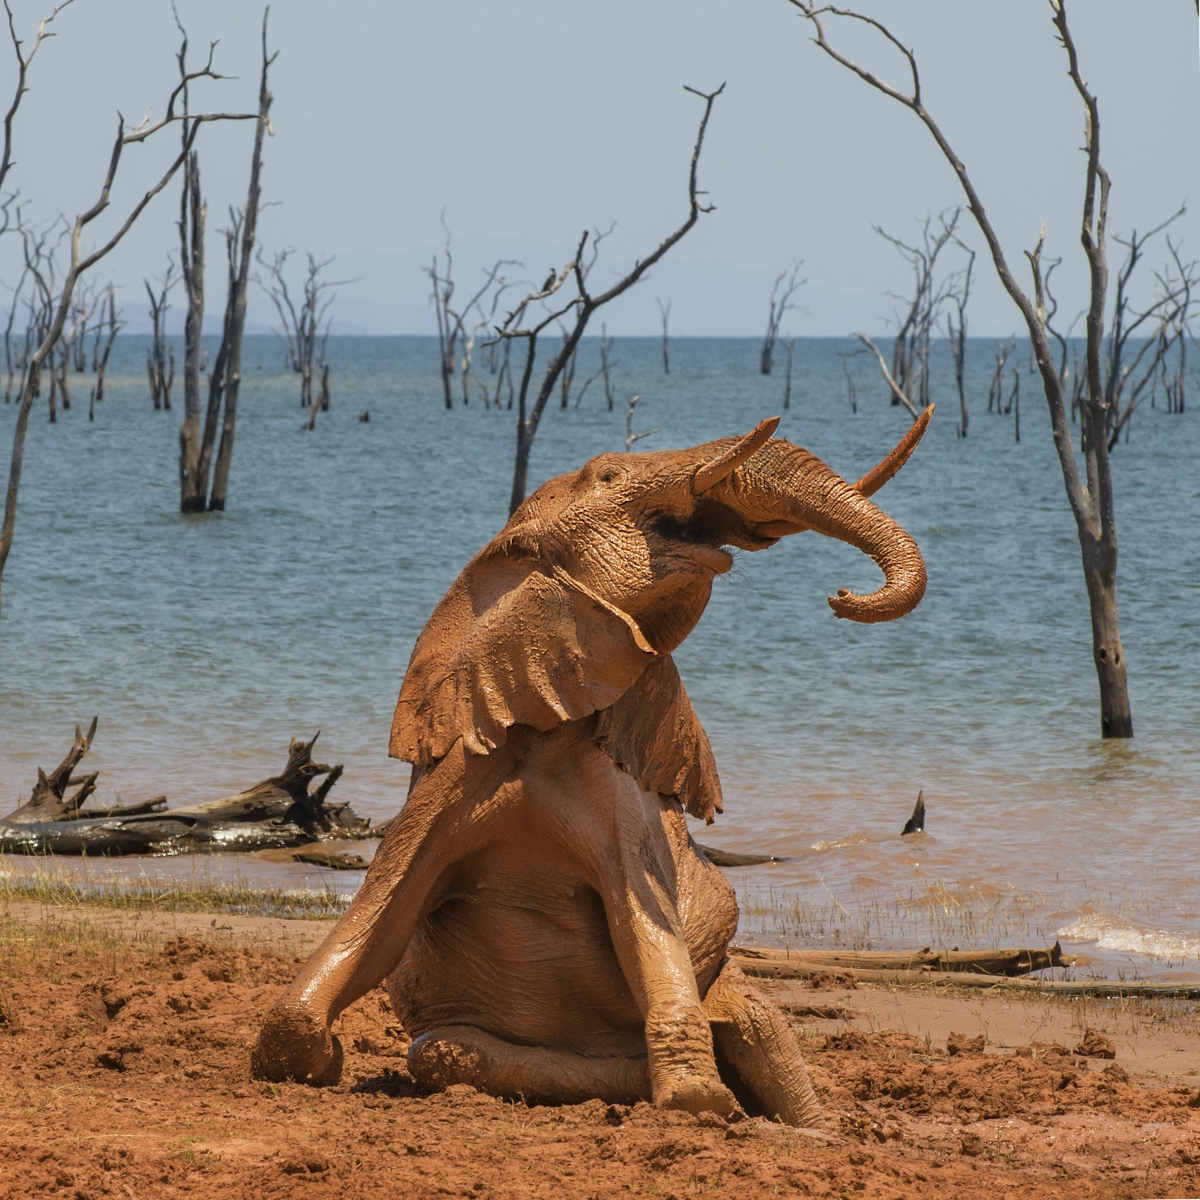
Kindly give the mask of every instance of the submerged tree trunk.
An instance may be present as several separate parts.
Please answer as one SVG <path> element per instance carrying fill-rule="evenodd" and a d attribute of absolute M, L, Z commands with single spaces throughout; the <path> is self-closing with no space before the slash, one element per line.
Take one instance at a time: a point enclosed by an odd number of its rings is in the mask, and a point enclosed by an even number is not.
<path fill-rule="evenodd" d="M 185 165 L 179 226 L 182 270 L 188 304 L 185 323 L 184 390 L 185 416 L 180 428 L 179 472 L 180 478 L 180 512 L 185 513 L 204 512 L 207 489 L 207 465 L 200 423 L 200 339 L 204 302 L 204 232 L 206 207 L 201 198 L 198 159 L 192 152 Z"/>
<path fill-rule="evenodd" d="M 229 241 L 230 286 L 222 348 L 228 347 L 224 385 L 224 420 L 221 427 L 221 443 L 212 477 L 212 495 L 209 501 L 209 512 L 223 512 L 229 490 L 229 464 L 233 462 L 233 446 L 235 429 L 238 422 L 238 393 L 241 388 L 241 349 L 246 333 L 246 291 L 250 278 L 250 266 L 258 227 L 259 179 L 263 165 L 263 137 L 270 124 L 271 93 L 266 84 L 266 75 L 276 55 L 266 53 L 266 13 L 263 13 L 263 72 L 258 84 L 258 124 L 254 133 L 254 154 L 250 161 L 250 189 L 246 197 L 246 211 L 242 214 L 240 231 L 235 221 L 233 238 Z M 233 240 L 239 240 L 238 274 L 233 278 Z"/>
<path fill-rule="evenodd" d="M 1100 158 L 1100 118 L 1098 102 L 1083 79 L 1064 4 L 1055 2 L 1051 19 L 1067 57 L 1068 74 L 1084 109 L 1084 144 L 1086 163 L 1080 237 L 1089 270 L 1090 293 L 1086 324 L 1086 376 L 1080 414 L 1083 431 L 1083 472 L 1075 454 L 1065 402 L 1064 385 L 1049 344 L 1045 275 L 1040 268 L 1045 226 L 1033 252 L 1027 252 L 1035 286 L 1032 299 L 1016 282 L 999 239 L 965 166 L 923 104 L 916 58 L 905 50 L 912 81 L 910 93 L 897 89 L 853 62 L 829 43 L 822 16 L 827 12 L 854 18 L 857 14 L 817 7 L 802 0 L 790 0 L 814 25 L 817 45 L 833 59 L 872 86 L 912 111 L 928 130 L 962 187 L 971 213 L 985 239 L 999 279 L 1025 319 L 1049 411 L 1052 434 L 1081 549 L 1092 624 L 1094 658 L 1101 699 L 1101 731 L 1104 738 L 1128 738 L 1134 735 L 1124 660 L 1117 622 L 1116 585 L 1118 551 L 1112 473 L 1108 453 L 1108 407 L 1101 363 L 1108 282 L 1106 239 L 1110 180 Z M 885 27 L 872 22 L 895 45 L 901 45 Z"/>

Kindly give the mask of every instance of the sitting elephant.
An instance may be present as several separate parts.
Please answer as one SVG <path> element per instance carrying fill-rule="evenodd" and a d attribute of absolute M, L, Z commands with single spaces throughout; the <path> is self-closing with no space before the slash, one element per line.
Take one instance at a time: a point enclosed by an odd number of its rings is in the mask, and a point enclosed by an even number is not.
<path fill-rule="evenodd" d="M 408 1065 L 417 1082 L 432 1089 L 465 1082 L 491 1094 L 548 1102 L 653 1100 L 656 1105 L 729 1114 L 737 1105 L 794 1125 L 819 1125 L 821 1113 L 790 1025 L 725 956 L 739 917 L 734 890 L 689 837 L 684 813 L 712 822 L 722 803 L 713 756 L 670 655 L 701 618 L 715 576 L 731 569 L 729 547 L 764 550 L 786 534 L 812 529 L 857 546 L 877 560 L 887 580 L 872 596 L 841 591 L 828 601 L 838 616 L 866 623 L 900 618 L 922 599 L 925 565 L 913 539 L 866 499 L 904 464 L 924 432 L 928 411 L 887 459 L 854 487 L 801 447 L 771 437 L 779 418 L 765 421 L 747 436 L 676 451 L 602 455 L 541 487 L 462 571 L 417 640 L 396 708 L 389 752 L 413 765 L 408 797 L 344 916 L 263 1022 L 251 1064 L 256 1077 L 326 1084 L 339 1079 L 343 1054 L 330 1024 L 343 1009 L 383 981 L 412 1043 Z"/>

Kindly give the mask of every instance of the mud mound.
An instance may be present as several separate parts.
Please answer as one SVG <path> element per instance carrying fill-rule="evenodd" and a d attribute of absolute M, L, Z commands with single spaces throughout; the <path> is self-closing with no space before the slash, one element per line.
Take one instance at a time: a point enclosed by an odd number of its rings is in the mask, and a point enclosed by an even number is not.
<path fill-rule="evenodd" d="M 1119 1064 L 1087 1059 L 1066 1047 L 1032 1045 L 1016 1056 L 985 1055 L 965 1038 L 953 1054 L 903 1034 L 848 1031 L 823 1039 L 804 1027 L 803 1045 L 834 1136 L 814 1137 L 761 1120 L 732 1120 L 594 1103 L 566 1107 L 532 1107 L 495 1100 L 460 1085 L 433 1096 L 421 1093 L 405 1071 L 406 1038 L 381 991 L 371 994 L 345 1014 L 338 1029 L 347 1053 L 344 1080 L 334 1089 L 251 1082 L 247 1058 L 257 1020 L 296 972 L 298 956 L 224 943 L 183 936 L 165 943 L 112 944 L 3 929 L 0 964 L 0 1196 L 143 1197 L 554 1197 L 566 1200 L 648 1193 L 665 1196 L 850 1196 L 902 1198 L 933 1194 L 993 1200 L 998 1189 L 1014 1197 L 1121 1197 L 1200 1194 L 1200 1113 L 1191 1089 L 1148 1088 L 1129 1078 Z"/>

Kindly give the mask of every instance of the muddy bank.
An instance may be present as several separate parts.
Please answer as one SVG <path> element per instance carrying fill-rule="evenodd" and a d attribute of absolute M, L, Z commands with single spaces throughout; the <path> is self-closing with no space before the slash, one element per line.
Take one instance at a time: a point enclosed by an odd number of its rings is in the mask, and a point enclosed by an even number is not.
<path fill-rule="evenodd" d="M 821 1140 L 759 1120 L 732 1121 L 592 1103 L 559 1109 L 504 1103 L 463 1088 L 426 1096 L 414 1088 L 404 1068 L 405 1037 L 380 991 L 370 994 L 344 1015 L 338 1028 L 347 1052 L 343 1082 L 330 1090 L 251 1082 L 246 1063 L 256 1021 L 327 927 L 326 923 L 192 915 L 150 917 L 11 907 L 0 929 L 0 1196 L 436 1197 L 441 1196 L 590 1198 L 632 1194 L 763 1196 L 963 1197 L 1135 1197 L 1200 1195 L 1200 1063 L 1193 1006 L 1031 1001 L 874 989 L 772 985 L 779 1000 L 791 1006 L 834 1139 Z M 1097 1033 L 1084 1048 L 1117 1054 L 1111 1059 L 1080 1054 L 1088 1027 Z"/>

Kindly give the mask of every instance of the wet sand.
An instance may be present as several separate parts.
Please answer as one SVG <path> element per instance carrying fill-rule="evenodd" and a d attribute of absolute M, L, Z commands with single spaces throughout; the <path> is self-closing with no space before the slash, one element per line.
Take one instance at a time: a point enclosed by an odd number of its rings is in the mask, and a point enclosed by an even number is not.
<path fill-rule="evenodd" d="M 1200 1048 L 1192 1005 L 1044 1000 L 866 987 L 846 991 L 769 984 L 776 999 L 792 1008 L 812 1076 L 826 1108 L 829 1134 L 818 1138 L 759 1119 L 731 1120 L 592 1103 L 558 1108 L 506 1103 L 462 1087 L 427 1096 L 414 1087 L 404 1068 L 407 1040 L 379 990 L 354 1005 L 338 1022 L 347 1065 L 339 1086 L 321 1090 L 251 1081 L 246 1063 L 257 1020 L 329 927 L 330 922 L 184 914 L 134 915 L 96 908 L 63 909 L 12 904 L 0 924 L 0 1196 L 237 1197 L 605 1197 L 618 1195 L 946 1197 L 1175 1197 L 1200 1195 Z M 1111 1061 L 1075 1051 L 1089 1026 L 1116 1051 Z M 841 1011 L 837 1019 L 802 1015 L 813 1008 Z"/>

